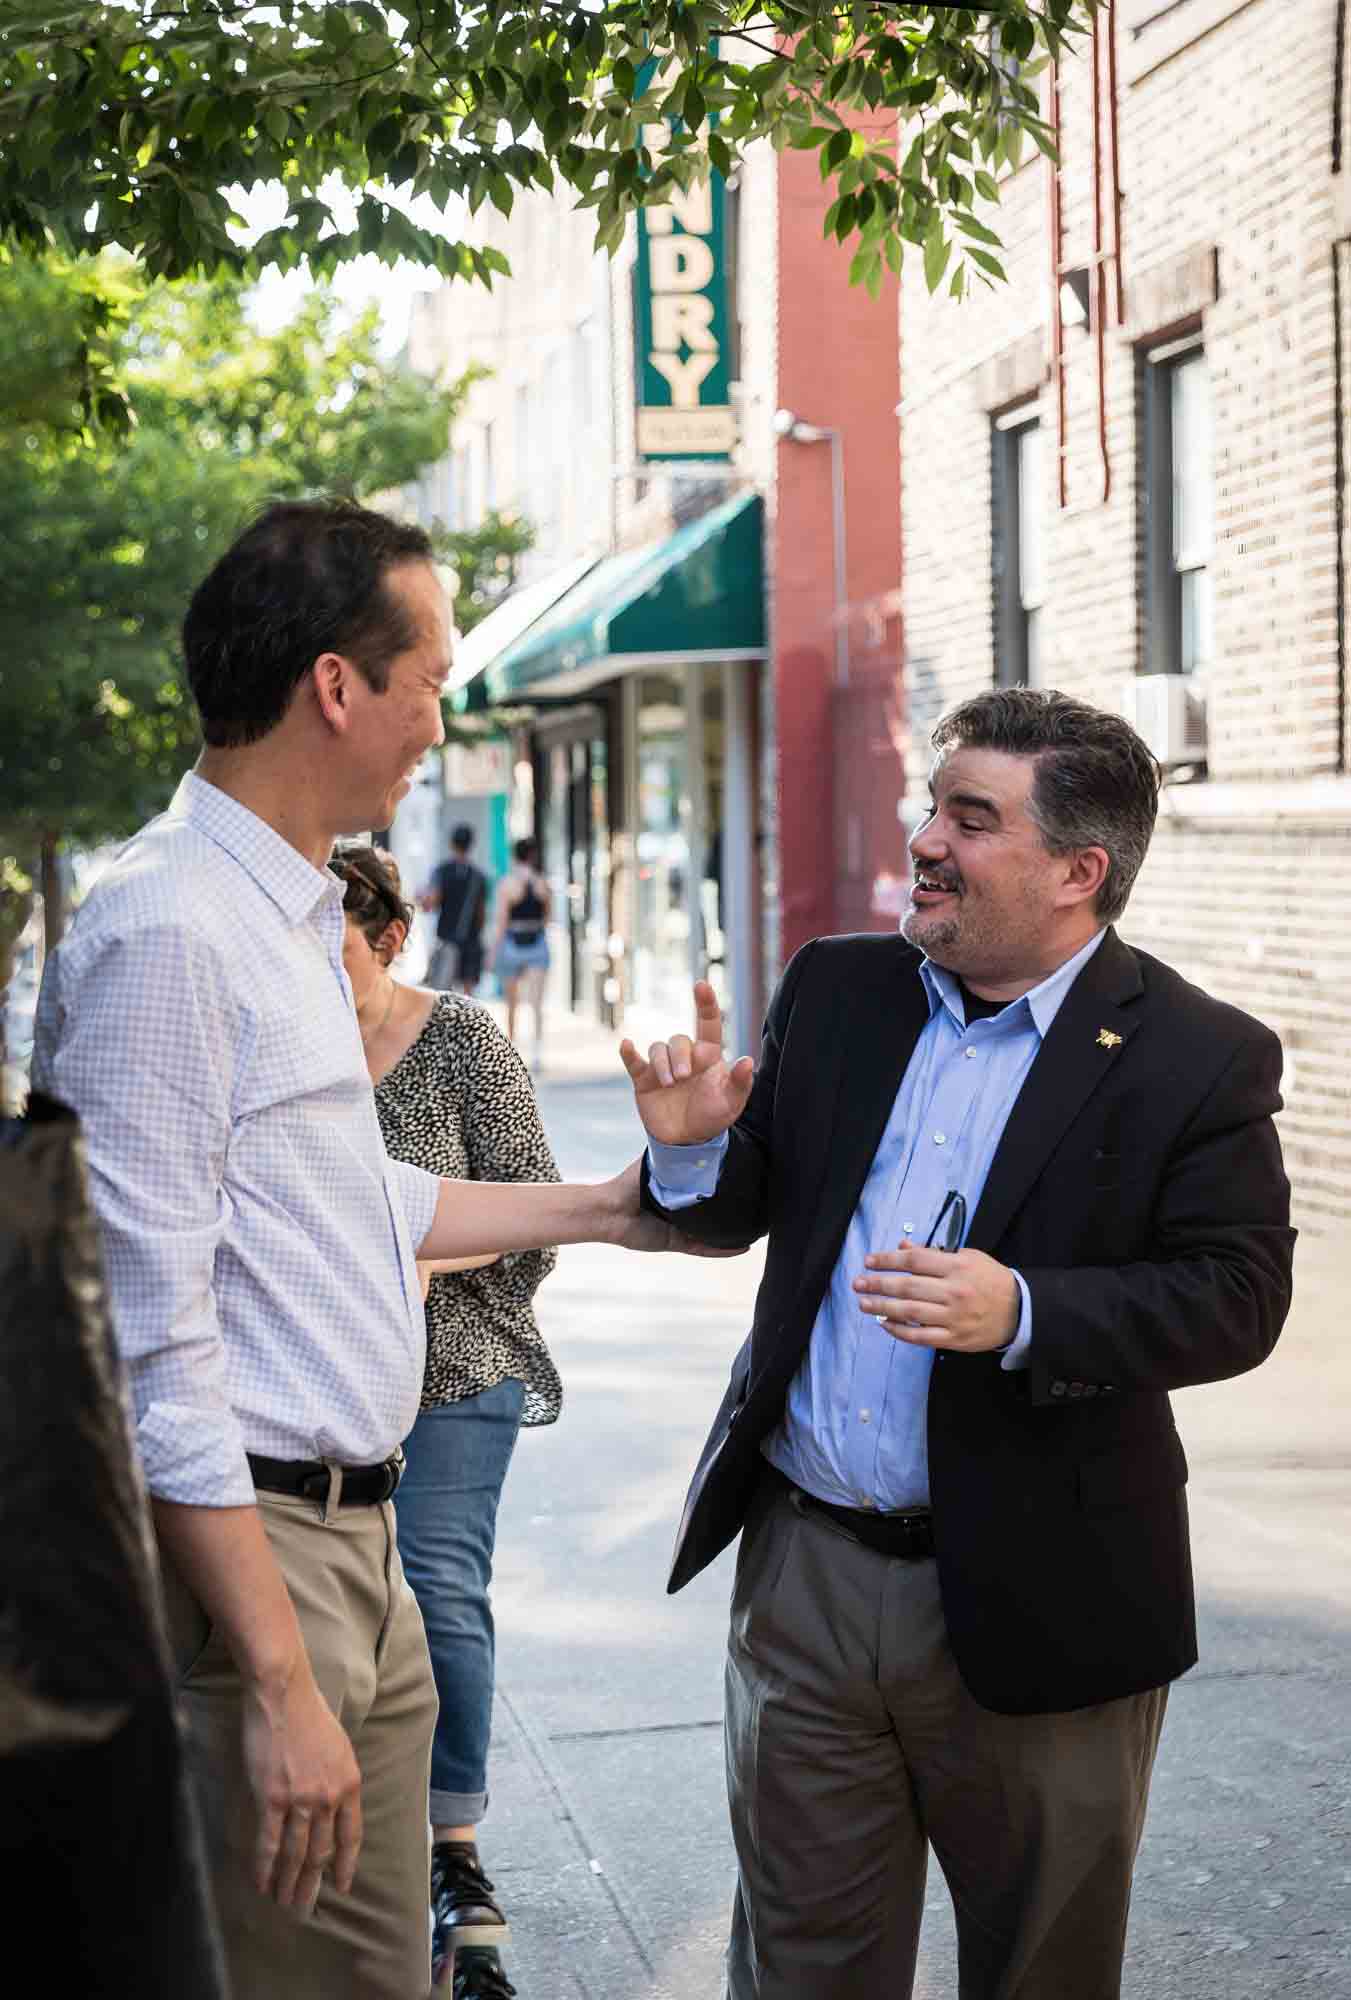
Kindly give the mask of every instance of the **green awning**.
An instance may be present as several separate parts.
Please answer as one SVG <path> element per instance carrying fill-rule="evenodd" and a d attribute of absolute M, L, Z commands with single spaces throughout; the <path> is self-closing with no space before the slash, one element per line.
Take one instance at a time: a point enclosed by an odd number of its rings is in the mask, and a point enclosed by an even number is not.
<path fill-rule="evenodd" d="M 539 693 L 554 696 L 577 691 L 644 664 L 762 656 L 765 647 L 761 497 L 749 491 L 738 495 L 663 540 L 604 559 L 481 670 L 482 695 L 492 704 Z"/>

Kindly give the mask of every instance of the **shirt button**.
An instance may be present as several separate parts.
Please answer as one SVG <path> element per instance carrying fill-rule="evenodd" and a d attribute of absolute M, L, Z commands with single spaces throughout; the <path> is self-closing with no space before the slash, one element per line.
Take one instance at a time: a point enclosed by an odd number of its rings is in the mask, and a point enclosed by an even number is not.
<path fill-rule="evenodd" d="M 864 1408 L 859 1411 L 859 1418 L 862 1423 L 866 1424 L 870 1422 L 870 1409 Z"/>
<path fill-rule="evenodd" d="M 941 1146 L 945 1144 L 947 1135 L 941 1131 L 934 1133 L 933 1138 L 935 1145 Z"/>
<path fill-rule="evenodd" d="M 903 1234 L 907 1236 L 913 1236 L 916 1224 L 912 1221 L 907 1221 L 902 1224 Z"/>
<path fill-rule="evenodd" d="M 968 1046 L 964 1051 L 965 1059 L 974 1059 L 977 1052 L 974 1048 Z"/>

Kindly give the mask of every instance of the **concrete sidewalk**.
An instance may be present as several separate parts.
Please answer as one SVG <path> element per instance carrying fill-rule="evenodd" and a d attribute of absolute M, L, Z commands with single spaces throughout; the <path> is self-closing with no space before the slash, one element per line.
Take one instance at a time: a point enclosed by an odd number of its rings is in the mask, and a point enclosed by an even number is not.
<path fill-rule="evenodd" d="M 728 1263 L 569 1249 L 540 1297 L 541 1320 L 564 1377 L 567 1402 L 559 1425 L 523 1435 L 504 1495 L 498 1549 L 499 1694 L 483 1855 L 510 1911 L 516 1940 L 505 1959 L 523 2000 L 716 2000 L 733 1876 L 723 1793 L 720 1705 L 730 1553 L 673 1600 L 664 1593 L 666 1569 L 686 1481 L 752 1309 L 760 1253 Z M 1129 2000 L 1297 2000 L 1351 1993 L 1351 1607 L 1346 1550 L 1351 1483 L 1351 1346 L 1345 1334 L 1346 1250 L 1328 1239 L 1301 1245 L 1297 1310 L 1274 1358 L 1252 1376 L 1179 1395 L 1175 1406 L 1192 1465 L 1191 1501 L 1202 1628 L 1202 1663 L 1174 1690 L 1139 1873 L 1126 1992 Z M 565 1175 L 591 1179 L 636 1156 L 642 1141 L 612 1036 L 556 1017 L 548 1023 L 539 1097 Z M 956 2000 L 955 1954 L 945 1886 L 933 1871 L 916 2000 Z"/>

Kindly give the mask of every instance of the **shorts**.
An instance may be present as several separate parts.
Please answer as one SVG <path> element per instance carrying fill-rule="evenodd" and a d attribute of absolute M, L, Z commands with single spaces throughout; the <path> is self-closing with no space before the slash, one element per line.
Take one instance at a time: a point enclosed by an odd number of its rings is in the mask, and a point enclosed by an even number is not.
<path fill-rule="evenodd" d="M 438 940 L 429 963 L 426 984 L 439 990 L 450 990 L 453 983 L 475 984 L 482 978 L 484 955 L 481 939 L 475 938 L 460 944 L 450 941 Z"/>
<path fill-rule="evenodd" d="M 546 971 L 551 963 L 547 937 L 543 932 L 529 944 L 518 944 L 508 935 L 504 936 L 498 948 L 495 963 L 495 971 L 501 980 L 513 979 L 531 970 Z"/>

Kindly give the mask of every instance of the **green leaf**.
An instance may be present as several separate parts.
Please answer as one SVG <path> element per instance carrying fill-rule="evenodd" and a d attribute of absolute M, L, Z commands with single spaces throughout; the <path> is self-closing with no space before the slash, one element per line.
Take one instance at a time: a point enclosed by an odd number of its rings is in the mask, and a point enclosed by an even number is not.
<path fill-rule="evenodd" d="M 853 142 L 853 133 L 847 129 L 842 128 L 831 135 L 824 148 L 822 158 L 822 173 L 824 177 L 839 168 L 850 155 Z"/>
<path fill-rule="evenodd" d="M 951 243 L 939 228 L 936 232 L 932 229 L 926 238 L 924 246 L 924 274 L 929 293 L 935 292 L 945 273 L 951 253 Z"/>
<path fill-rule="evenodd" d="M 984 271 L 1002 282 L 1006 281 L 1006 274 L 1000 263 L 990 253 L 971 244 L 964 249 L 966 257 Z"/>
<path fill-rule="evenodd" d="M 957 225 L 964 233 L 978 242 L 998 248 L 1002 247 L 1000 237 L 969 212 L 964 212 L 957 215 L 956 220 Z"/>

